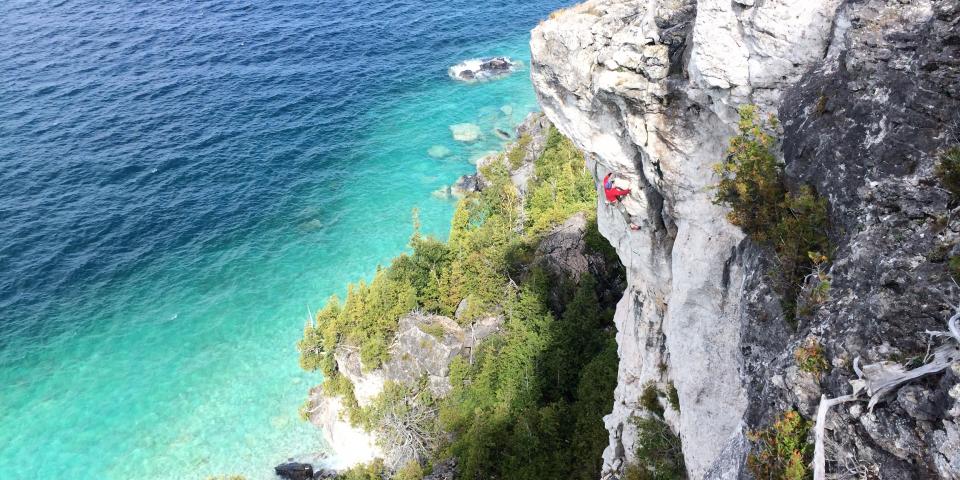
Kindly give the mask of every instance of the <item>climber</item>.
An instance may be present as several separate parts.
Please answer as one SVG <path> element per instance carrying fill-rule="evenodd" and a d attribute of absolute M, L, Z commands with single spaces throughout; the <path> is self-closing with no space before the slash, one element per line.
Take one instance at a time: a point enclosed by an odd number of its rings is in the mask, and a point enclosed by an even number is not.
<path fill-rule="evenodd" d="M 628 189 L 623 189 L 616 186 L 614 180 L 611 179 L 612 173 L 608 173 L 603 180 L 603 187 L 607 205 L 618 202 L 625 196 L 629 194 L 632 190 Z"/>
<path fill-rule="evenodd" d="M 624 189 L 616 186 L 615 181 L 611 178 L 612 172 L 606 175 L 603 180 L 603 187 L 605 198 L 605 204 L 610 205 L 617 204 L 619 210 L 623 216 L 626 222 L 632 230 L 639 230 L 640 226 L 632 220 L 632 217 L 622 204 L 621 200 L 632 192 L 630 188 Z"/>

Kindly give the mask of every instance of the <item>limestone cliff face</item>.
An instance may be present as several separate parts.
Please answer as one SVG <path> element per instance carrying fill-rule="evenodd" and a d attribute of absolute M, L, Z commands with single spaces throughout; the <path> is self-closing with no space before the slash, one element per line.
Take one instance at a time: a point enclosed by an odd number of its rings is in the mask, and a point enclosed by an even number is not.
<path fill-rule="evenodd" d="M 615 313 L 621 362 L 612 413 L 605 418 L 611 441 L 604 455 L 605 476 L 615 476 L 632 456 L 636 435 L 628 419 L 642 410 L 638 403 L 644 385 L 675 383 L 681 411 L 667 407 L 666 421 L 680 434 L 690 478 L 748 478 L 744 464 L 750 445 L 745 436 L 789 407 L 811 417 L 821 396 L 847 394 L 853 357 L 873 361 L 904 358 L 925 348 L 924 329 L 942 330 L 957 295 L 943 259 L 929 256 L 931 251 L 956 249 L 960 227 L 949 193 L 938 187 L 932 171 L 939 150 L 960 141 L 960 3 L 953 0 L 592 0 L 553 15 L 532 32 L 532 78 L 546 116 L 587 153 L 589 166 L 598 178 L 612 171 L 627 177 L 634 192 L 622 203 L 627 215 L 601 202 L 598 206 L 599 229 L 615 247 L 628 272 L 628 288 Z M 837 249 L 833 256 L 831 300 L 795 328 L 787 325 L 765 272 L 772 268 L 771 257 L 726 220 L 724 208 L 713 204 L 714 165 L 722 159 L 742 104 L 754 104 L 783 121 L 783 153 L 791 186 L 809 183 L 830 200 Z M 869 414 L 857 406 L 842 411 L 830 426 L 840 453 L 829 459 L 831 471 L 881 475 L 885 478 L 960 478 L 958 367 L 915 387 L 908 399 L 891 399 Z M 834 367 L 822 383 L 797 369 L 792 352 L 808 336 L 823 342 Z"/>

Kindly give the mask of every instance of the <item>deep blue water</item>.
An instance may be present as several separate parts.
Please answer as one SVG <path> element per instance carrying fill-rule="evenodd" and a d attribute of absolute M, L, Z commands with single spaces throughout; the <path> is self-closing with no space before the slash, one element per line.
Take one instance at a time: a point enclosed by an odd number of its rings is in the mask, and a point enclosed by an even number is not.
<path fill-rule="evenodd" d="M 445 236 L 453 204 L 430 194 L 473 168 L 469 161 L 501 145 L 492 128 L 511 126 L 536 107 L 526 68 L 503 80 L 472 84 L 457 83 L 446 76 L 447 67 L 471 57 L 505 54 L 528 62 L 528 30 L 563 2 L 553 0 L 473 2 L 364 1 L 186 2 L 13 1 L 0 2 L 0 413 L 0 479 L 16 479 L 68 474 L 72 478 L 205 478 L 211 474 L 242 473 L 251 478 L 270 478 L 270 467 L 289 456 L 324 451 L 318 430 L 297 420 L 297 408 L 320 376 L 298 371 L 295 344 L 305 319 L 330 295 L 403 250 L 412 227 L 411 210 L 418 207 L 425 231 Z M 478 123 L 485 136 L 471 145 L 453 141 L 448 126 L 462 122 Z M 437 144 L 451 149 L 451 156 L 434 159 L 425 152 Z"/>

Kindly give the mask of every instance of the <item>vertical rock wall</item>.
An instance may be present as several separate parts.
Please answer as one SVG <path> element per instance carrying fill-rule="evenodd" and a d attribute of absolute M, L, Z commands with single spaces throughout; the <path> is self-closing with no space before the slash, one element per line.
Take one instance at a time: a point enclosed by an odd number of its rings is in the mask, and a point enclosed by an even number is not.
<path fill-rule="evenodd" d="M 629 286 L 615 314 L 621 363 L 612 413 L 605 418 L 611 441 L 604 455 L 606 477 L 615 476 L 632 457 L 635 435 L 629 417 L 644 414 L 638 402 L 645 385 L 676 385 L 681 412 L 667 408 L 666 419 L 681 437 L 690 478 L 737 478 L 745 475 L 746 432 L 768 422 L 777 411 L 793 407 L 810 416 L 821 393 L 844 394 L 851 355 L 871 355 L 873 346 L 907 341 L 881 337 L 875 308 L 848 308 L 878 284 L 874 276 L 896 268 L 908 279 L 914 265 L 882 265 L 879 259 L 901 247 L 879 243 L 879 231 L 855 235 L 882 214 L 861 215 L 880 195 L 896 205 L 911 205 L 921 218 L 949 213 L 947 192 L 918 193 L 918 183 L 930 178 L 937 149 L 947 144 L 957 118 L 957 2 L 952 1 L 734 0 L 592 0 L 555 14 L 532 32 L 532 78 L 545 114 L 588 155 L 588 164 L 598 179 L 612 171 L 629 181 L 633 192 L 620 207 L 598 204 L 599 228 L 615 247 L 628 272 Z M 827 306 L 795 329 L 787 325 L 765 276 L 772 259 L 725 220 L 725 209 L 711 203 L 717 178 L 711 167 L 722 160 L 728 140 L 736 129 L 737 106 L 756 103 L 765 113 L 780 114 L 785 124 L 784 148 L 791 184 L 810 183 L 830 198 L 839 247 L 835 265 L 853 269 Z M 938 471 L 923 439 L 907 454 L 891 455 L 881 439 L 850 447 L 875 465 L 891 467 L 895 479 Z M 905 335 L 943 326 L 947 303 L 945 265 L 934 265 L 939 277 L 923 277 L 915 300 L 926 305 L 923 319 L 901 323 L 894 329 Z M 822 339 L 839 364 L 824 387 L 796 372 L 792 351 L 807 334 Z M 954 243 L 952 219 L 947 227 L 925 238 Z M 856 329 L 844 328 L 836 318 L 845 312 Z M 866 437 L 864 425 L 854 425 L 847 435 Z M 879 188 L 885 178 L 895 195 Z M 910 132 L 929 140 L 909 141 Z M 821 122 L 812 115 L 833 114 Z M 900 113 L 884 116 L 884 107 Z M 923 436 L 940 427 L 932 423 Z M 900 222 L 898 232 L 912 228 Z"/>

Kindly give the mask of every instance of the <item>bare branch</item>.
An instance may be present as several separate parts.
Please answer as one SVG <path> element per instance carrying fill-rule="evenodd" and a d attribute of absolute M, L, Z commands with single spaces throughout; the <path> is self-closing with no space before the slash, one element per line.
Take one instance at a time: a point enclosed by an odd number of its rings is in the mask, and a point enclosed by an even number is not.
<path fill-rule="evenodd" d="M 838 404 L 847 402 L 869 400 L 868 409 L 872 411 L 876 404 L 887 395 L 895 391 L 901 386 L 917 378 L 942 371 L 949 367 L 952 362 L 960 358 L 960 305 L 958 305 L 954 314 L 948 321 L 948 332 L 925 332 L 932 337 L 952 337 L 956 343 L 943 345 L 935 349 L 931 361 L 915 369 L 907 370 L 903 365 L 893 362 L 881 362 L 865 365 L 861 369 L 858 356 L 854 361 L 852 366 L 859 379 L 849 381 L 853 389 L 851 394 L 829 399 L 824 394 L 819 404 L 815 426 L 815 447 L 813 464 L 814 470 L 814 480 L 826 480 L 825 455 L 824 441 L 827 416 L 829 409 Z M 866 394 L 866 398 L 861 397 L 862 392 Z"/>

